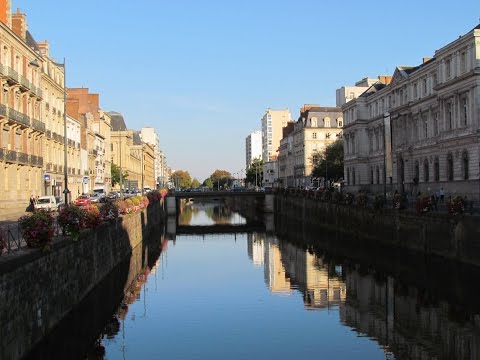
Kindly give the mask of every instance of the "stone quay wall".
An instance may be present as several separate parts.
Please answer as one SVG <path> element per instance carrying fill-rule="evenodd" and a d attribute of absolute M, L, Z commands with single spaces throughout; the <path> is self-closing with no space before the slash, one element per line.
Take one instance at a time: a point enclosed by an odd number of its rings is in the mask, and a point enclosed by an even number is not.
<path fill-rule="evenodd" d="M 450 259 L 480 266 L 480 220 L 479 216 L 463 215 L 452 216 L 448 214 L 435 212 L 419 214 L 413 211 L 389 209 L 384 209 L 377 211 L 370 209 L 360 209 L 353 206 L 334 204 L 312 199 L 289 195 L 276 195 L 275 202 L 275 214 L 278 221 L 286 222 L 290 220 L 299 221 L 309 226 L 313 225 L 347 234 L 349 239 L 355 239 L 358 245 L 375 243 L 382 247 L 399 248 L 414 251 L 430 255 L 436 255 Z"/>
<path fill-rule="evenodd" d="M 140 244 L 143 238 L 147 236 L 163 222 L 164 215 L 163 204 L 155 204 L 140 212 L 119 218 L 116 222 L 103 224 L 94 230 L 83 232 L 77 241 L 62 237 L 56 238 L 49 252 L 35 249 L 27 249 L 0 257 L 0 359 L 16 359 L 21 358 L 62 320 L 90 291 Z"/>

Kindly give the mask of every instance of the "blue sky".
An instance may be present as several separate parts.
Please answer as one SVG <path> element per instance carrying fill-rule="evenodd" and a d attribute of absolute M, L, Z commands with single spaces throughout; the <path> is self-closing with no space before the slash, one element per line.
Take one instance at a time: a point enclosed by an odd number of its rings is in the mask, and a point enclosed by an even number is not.
<path fill-rule="evenodd" d="M 423 2 L 419 1 L 386 1 L 244 0 L 240 1 L 200 0 L 88 0 L 76 1 L 54 0 L 12 0 L 12 11 L 19 7 L 27 16 L 29 30 L 37 41 L 49 40 L 52 56 L 59 61 L 67 58 L 67 85 L 71 87 L 88 87 L 92 93 L 100 93 L 100 105 L 104 110 L 123 112 L 128 127 L 134 129 L 149 126 L 156 128 L 160 136 L 161 145 L 172 168 L 186 170 L 202 181 L 216 169 L 223 169 L 236 173 L 245 167 L 245 137 L 252 131 L 260 128 L 260 120 L 267 108 L 281 109 L 289 108 L 295 119 L 303 103 L 315 103 L 327 106 L 335 106 L 335 89 L 354 82 L 366 76 L 375 77 L 380 74 L 392 74 L 396 65 L 418 65 L 423 57 L 433 56 L 435 50 L 447 44 L 479 24 L 480 1 L 472 0 Z"/>

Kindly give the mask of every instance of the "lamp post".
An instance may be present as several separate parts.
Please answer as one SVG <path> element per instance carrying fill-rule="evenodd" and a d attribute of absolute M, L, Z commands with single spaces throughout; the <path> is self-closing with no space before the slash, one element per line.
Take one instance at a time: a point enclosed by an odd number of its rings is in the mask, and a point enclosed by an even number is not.
<path fill-rule="evenodd" d="M 63 66 L 64 70 L 64 104 L 63 102 L 64 107 L 63 111 L 64 129 L 64 192 L 63 190 L 64 195 L 64 199 L 65 205 L 68 205 L 68 195 L 70 192 L 68 188 L 68 181 L 67 160 L 68 156 L 67 139 L 67 113 L 66 109 L 67 107 L 66 103 L 67 99 L 66 76 L 66 59 L 64 58 Z"/>
<path fill-rule="evenodd" d="M 122 171 L 123 173 L 122 166 L 122 150 L 121 143 L 122 135 L 120 130 L 119 133 L 119 162 L 120 172 L 119 176 L 120 186 L 120 197 L 123 201 L 124 196 L 123 195 L 123 176 Z"/>

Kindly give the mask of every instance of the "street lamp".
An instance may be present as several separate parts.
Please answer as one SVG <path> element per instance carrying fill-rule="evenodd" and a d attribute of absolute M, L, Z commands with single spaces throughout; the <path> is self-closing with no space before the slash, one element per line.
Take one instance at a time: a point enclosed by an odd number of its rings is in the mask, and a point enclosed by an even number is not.
<path fill-rule="evenodd" d="M 68 196 L 70 192 L 68 188 L 68 182 L 67 159 L 68 155 L 67 140 L 67 110 L 66 112 L 67 106 L 67 99 L 66 76 L 66 60 L 64 56 L 63 69 L 64 67 L 64 104 L 63 102 L 64 107 L 63 111 L 64 129 L 64 184 L 64 199 L 65 205 L 68 205 Z"/>

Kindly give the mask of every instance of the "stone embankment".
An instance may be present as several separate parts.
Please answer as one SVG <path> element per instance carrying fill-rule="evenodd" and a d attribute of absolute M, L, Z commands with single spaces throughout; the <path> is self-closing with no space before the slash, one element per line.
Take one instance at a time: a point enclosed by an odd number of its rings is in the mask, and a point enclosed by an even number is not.
<path fill-rule="evenodd" d="M 158 228 L 163 221 L 164 213 L 162 205 L 157 203 L 140 212 L 119 218 L 113 223 L 106 223 L 93 230 L 82 233 L 77 241 L 66 238 L 59 238 L 54 241 L 51 250 L 44 252 L 34 249 L 23 250 L 0 258 L 0 359 L 16 359 L 21 358 L 48 333 L 106 276 L 120 263 L 127 258 L 134 248 L 142 244 L 142 240 Z"/>
<path fill-rule="evenodd" d="M 444 213 L 419 213 L 409 210 L 382 209 L 378 210 L 331 203 L 293 195 L 282 194 L 275 197 L 275 211 L 277 222 L 299 221 L 309 227 L 310 232 L 313 226 L 346 234 L 360 245 L 364 243 L 375 244 L 392 248 L 399 248 L 442 257 L 480 266 L 480 217 L 462 214 L 454 216 Z"/>

